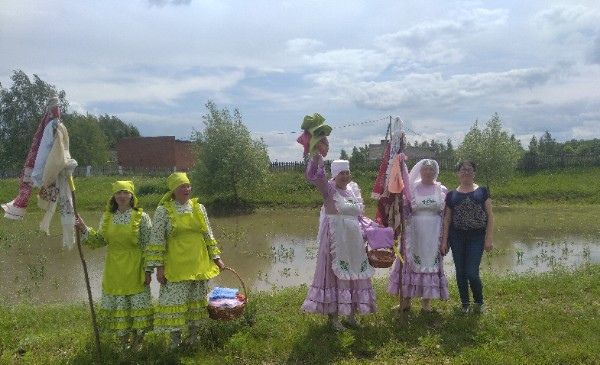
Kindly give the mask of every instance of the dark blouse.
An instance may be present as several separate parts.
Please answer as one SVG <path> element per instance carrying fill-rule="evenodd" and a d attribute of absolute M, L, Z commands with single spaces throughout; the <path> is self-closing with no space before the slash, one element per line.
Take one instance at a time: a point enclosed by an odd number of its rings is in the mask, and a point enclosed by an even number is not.
<path fill-rule="evenodd" d="M 472 192 L 464 193 L 453 190 L 447 193 L 445 201 L 448 208 L 452 210 L 452 216 L 451 229 L 463 231 L 485 231 L 487 224 L 487 214 L 485 210 L 485 203 L 490 196 L 487 188 L 483 187 L 479 187 Z"/>

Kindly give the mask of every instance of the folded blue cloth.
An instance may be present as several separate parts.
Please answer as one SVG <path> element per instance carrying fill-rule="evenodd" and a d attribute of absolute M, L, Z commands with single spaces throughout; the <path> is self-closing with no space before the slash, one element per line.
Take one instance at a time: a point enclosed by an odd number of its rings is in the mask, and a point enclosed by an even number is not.
<path fill-rule="evenodd" d="M 239 291 L 238 289 L 230 288 L 214 287 L 209 294 L 209 300 L 224 299 L 235 299 L 237 294 Z"/>

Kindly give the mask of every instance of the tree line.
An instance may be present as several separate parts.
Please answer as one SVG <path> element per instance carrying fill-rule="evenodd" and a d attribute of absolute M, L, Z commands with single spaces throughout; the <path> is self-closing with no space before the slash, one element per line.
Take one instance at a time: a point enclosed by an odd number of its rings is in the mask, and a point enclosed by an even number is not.
<path fill-rule="evenodd" d="M 475 121 L 461 144 L 455 149 L 450 139 L 444 143 L 433 140 L 429 141 L 414 141 L 412 145 L 407 141 L 407 146 L 419 147 L 431 151 L 435 159 L 445 162 L 458 161 L 462 159 L 472 159 L 478 166 L 478 176 L 488 184 L 511 177 L 516 170 L 531 171 L 549 168 L 560 168 L 580 166 L 600 166 L 600 139 L 584 140 L 572 140 L 564 142 L 557 142 L 547 130 L 539 137 L 533 136 L 526 150 L 515 136 L 504 130 L 500 116 L 496 113 L 482 125 L 479 121 Z M 371 169 L 377 166 L 378 161 L 369 160 L 369 149 L 367 145 L 363 147 L 353 147 L 350 156 L 345 150 L 341 151 L 340 158 L 350 160 L 351 164 L 359 169 Z"/>
<path fill-rule="evenodd" d="M 31 140 L 43 115 L 46 101 L 50 96 L 57 96 L 60 102 L 61 118 L 69 130 L 71 155 L 78 161 L 79 165 L 102 165 L 112 161 L 109 151 L 114 149 L 121 138 L 140 136 L 139 130 L 134 126 L 119 119 L 118 117 L 106 114 L 97 116 L 89 113 L 83 114 L 69 110 L 69 103 L 65 92 L 46 82 L 34 74 L 31 78 L 21 70 L 15 70 L 11 76 L 11 85 L 6 88 L 0 83 L 0 157 L 0 169 L 4 170 L 21 168 L 31 144 Z"/>

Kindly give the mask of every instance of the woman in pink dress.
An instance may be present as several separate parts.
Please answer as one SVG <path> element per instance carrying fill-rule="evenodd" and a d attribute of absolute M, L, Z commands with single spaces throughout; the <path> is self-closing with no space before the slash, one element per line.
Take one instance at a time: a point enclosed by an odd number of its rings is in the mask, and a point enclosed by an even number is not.
<path fill-rule="evenodd" d="M 319 144 L 319 152 L 312 157 L 306 169 L 305 176 L 310 183 L 317 186 L 323 197 L 323 205 L 321 209 L 318 239 L 319 247 L 315 274 L 302 308 L 304 312 L 327 314 L 331 326 L 338 331 L 346 329 L 340 320 L 340 316 L 347 316 L 346 324 L 350 326 L 358 326 L 355 315 L 359 314 L 373 313 L 376 309 L 375 296 L 371 281 L 374 269 L 369 265 L 365 250 L 365 244 L 359 219 L 363 214 L 364 205 L 358 185 L 351 181 L 349 162 L 345 160 L 332 161 L 332 179 L 328 180 L 325 173 L 323 159 L 328 150 L 327 140 L 323 139 Z"/>
<path fill-rule="evenodd" d="M 425 159 L 418 162 L 411 170 L 409 175 L 410 203 L 410 212 L 408 216 L 405 243 L 402 254 L 405 259 L 402 266 L 397 259 L 389 278 L 388 292 L 395 295 L 401 295 L 403 299 L 397 309 L 405 311 L 410 309 L 411 298 L 421 298 L 423 311 L 431 311 L 431 299 L 448 299 L 448 283 L 444 273 L 440 246 L 443 223 L 443 213 L 445 205 L 445 196 L 448 189 L 436 180 L 440 171 L 437 162 L 430 159 Z"/>

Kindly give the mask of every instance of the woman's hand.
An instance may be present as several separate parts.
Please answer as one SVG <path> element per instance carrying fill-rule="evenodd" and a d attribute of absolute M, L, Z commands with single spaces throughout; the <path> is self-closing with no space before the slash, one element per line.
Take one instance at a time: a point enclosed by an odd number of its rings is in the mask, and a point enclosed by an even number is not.
<path fill-rule="evenodd" d="M 80 216 L 78 213 L 76 216 L 75 222 L 75 226 L 79 231 L 79 232 L 83 233 L 87 232 L 88 229 L 84 221 Z"/>
<path fill-rule="evenodd" d="M 151 282 L 151 272 L 146 271 L 145 274 L 145 280 L 144 282 L 145 286 L 149 286 Z"/>
<path fill-rule="evenodd" d="M 317 149 L 319 153 L 322 157 L 326 157 L 328 153 L 329 149 L 329 142 L 326 136 L 320 139 L 320 140 L 317 144 Z"/>
<path fill-rule="evenodd" d="M 440 254 L 443 256 L 445 256 L 448 252 L 448 246 L 447 241 L 444 241 L 444 240 L 440 243 L 439 250 Z"/>
<path fill-rule="evenodd" d="M 158 266 L 157 269 L 156 274 L 158 282 L 163 285 L 167 283 L 167 280 L 164 273 L 164 266 Z"/>
<path fill-rule="evenodd" d="M 213 259 L 214 263 L 218 266 L 220 270 L 222 270 L 226 267 L 224 263 L 221 259 L 222 258 L 217 258 Z"/>
<path fill-rule="evenodd" d="M 485 241 L 484 246 L 484 250 L 487 252 L 491 252 L 493 249 L 493 243 L 491 239 L 486 238 Z"/>

